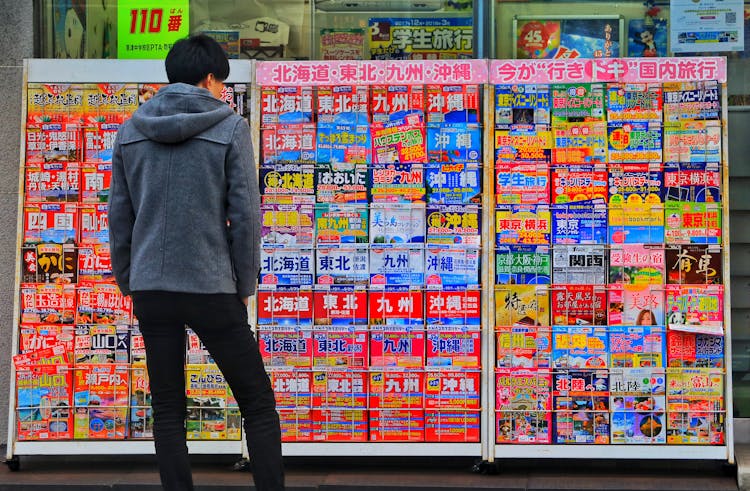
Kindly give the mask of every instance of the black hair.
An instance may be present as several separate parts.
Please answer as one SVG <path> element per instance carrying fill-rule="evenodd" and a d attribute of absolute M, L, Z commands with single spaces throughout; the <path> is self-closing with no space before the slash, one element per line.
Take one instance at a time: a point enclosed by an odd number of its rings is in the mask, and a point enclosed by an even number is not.
<path fill-rule="evenodd" d="M 185 38 L 178 40 L 170 50 L 165 59 L 165 66 L 169 83 L 183 83 L 195 85 L 206 78 L 211 72 L 218 81 L 225 81 L 229 74 L 229 64 L 226 53 L 218 42 L 205 34 L 195 34 Z"/>

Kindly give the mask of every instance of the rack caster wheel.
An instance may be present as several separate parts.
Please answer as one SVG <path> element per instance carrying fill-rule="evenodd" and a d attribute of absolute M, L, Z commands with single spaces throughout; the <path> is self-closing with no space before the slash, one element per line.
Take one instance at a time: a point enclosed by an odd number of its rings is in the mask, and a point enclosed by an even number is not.
<path fill-rule="evenodd" d="M 5 461 L 5 463 L 11 471 L 19 471 L 20 469 L 20 458 L 17 456 L 13 456 L 12 458 Z"/>
<path fill-rule="evenodd" d="M 500 471 L 500 467 L 499 463 L 495 461 L 491 462 L 484 460 L 480 461 L 477 461 L 472 468 L 472 472 L 474 473 L 486 475 L 497 475 Z"/>
<path fill-rule="evenodd" d="M 245 458 L 242 458 L 232 465 L 232 470 L 238 472 L 243 472 L 250 471 L 250 464 L 249 460 Z"/>

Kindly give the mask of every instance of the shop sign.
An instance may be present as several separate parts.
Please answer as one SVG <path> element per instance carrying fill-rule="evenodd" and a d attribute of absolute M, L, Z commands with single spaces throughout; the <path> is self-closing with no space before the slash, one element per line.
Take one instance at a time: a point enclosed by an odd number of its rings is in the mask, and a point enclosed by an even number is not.
<path fill-rule="evenodd" d="M 164 59 L 175 41 L 188 36 L 189 32 L 189 0 L 173 0 L 157 2 L 150 0 L 119 0 L 118 6 L 117 54 L 119 59 Z"/>

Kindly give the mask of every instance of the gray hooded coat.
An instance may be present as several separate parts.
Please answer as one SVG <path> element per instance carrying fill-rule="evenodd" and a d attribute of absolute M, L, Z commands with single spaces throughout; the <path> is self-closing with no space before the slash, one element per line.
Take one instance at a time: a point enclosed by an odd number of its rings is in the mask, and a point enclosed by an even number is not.
<path fill-rule="evenodd" d="M 109 227 L 112 269 L 118 284 L 123 292 L 155 290 L 190 293 L 235 293 L 242 298 L 255 292 L 259 265 L 260 200 L 248 124 L 227 105 L 212 96 L 208 90 L 180 83 L 166 86 L 134 113 L 133 117 L 122 125 L 115 141 L 109 203 Z"/>

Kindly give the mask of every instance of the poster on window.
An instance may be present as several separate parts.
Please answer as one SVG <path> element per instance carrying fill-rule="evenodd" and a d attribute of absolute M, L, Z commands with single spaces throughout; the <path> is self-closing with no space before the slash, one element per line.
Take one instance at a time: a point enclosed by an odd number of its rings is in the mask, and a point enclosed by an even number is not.
<path fill-rule="evenodd" d="M 624 20 L 618 15 L 590 15 L 586 16 L 515 16 L 514 21 L 515 40 L 513 57 L 519 59 L 595 58 L 612 58 L 622 56 L 622 51 L 624 36 Z"/>

